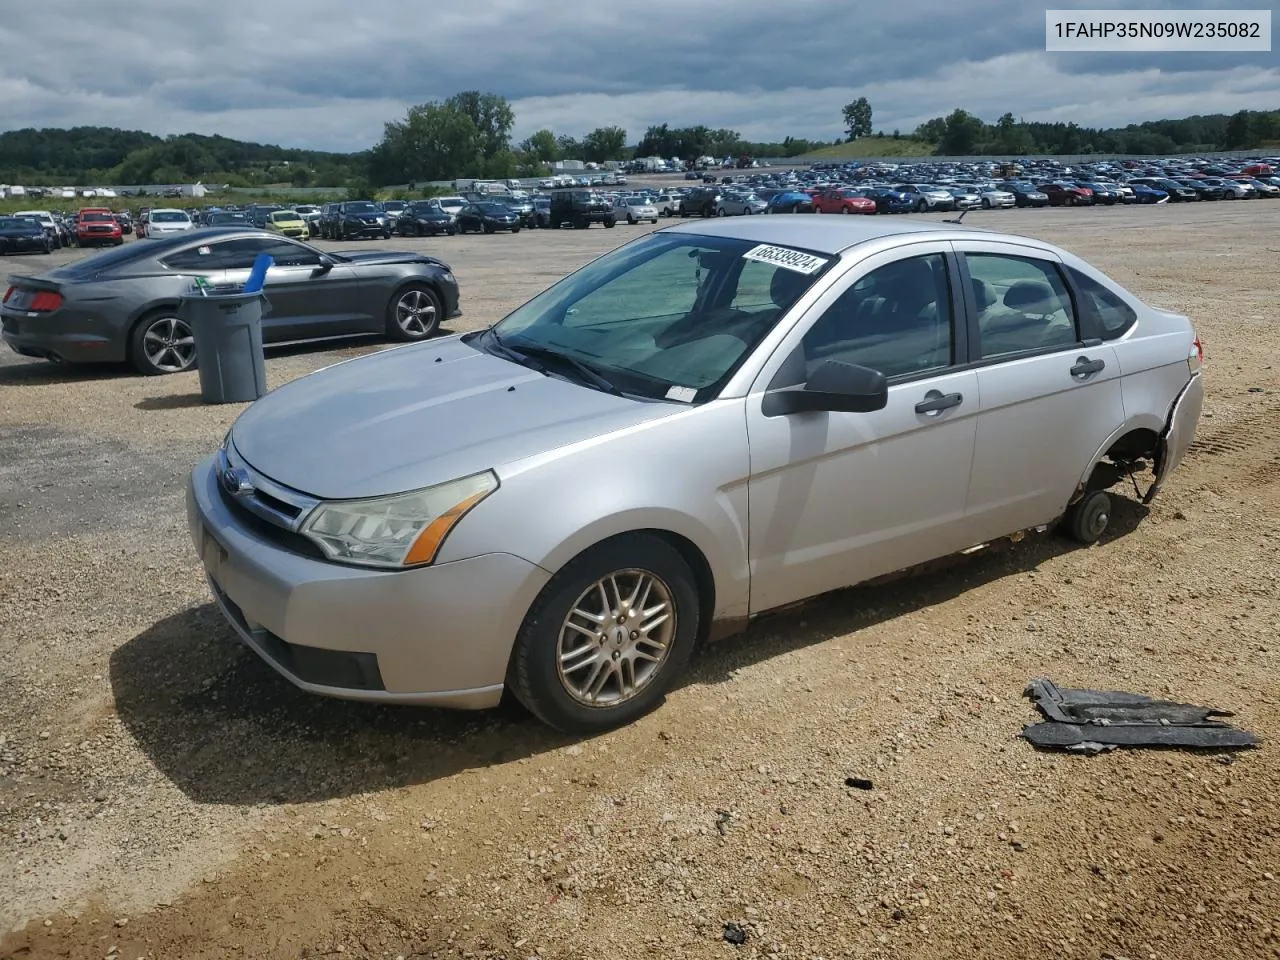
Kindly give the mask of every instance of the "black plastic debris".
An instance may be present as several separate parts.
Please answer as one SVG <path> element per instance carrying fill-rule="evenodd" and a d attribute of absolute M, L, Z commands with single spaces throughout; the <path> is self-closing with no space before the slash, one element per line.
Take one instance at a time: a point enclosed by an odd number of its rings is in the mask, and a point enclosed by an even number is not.
<path fill-rule="evenodd" d="M 1231 712 L 1208 707 L 1158 700 L 1140 694 L 1059 687 L 1046 677 L 1032 680 L 1024 691 L 1047 719 L 1024 728 L 1021 735 L 1037 747 L 1063 749 L 1075 752 L 1096 753 L 1124 747 L 1183 747 L 1221 749 L 1236 749 L 1256 746 L 1259 741 L 1253 734 L 1213 718 L 1234 716 Z"/>
<path fill-rule="evenodd" d="M 873 782 L 868 779 L 856 777 L 848 777 L 844 782 L 847 787 L 865 790 L 871 790 L 873 787 Z"/>
<path fill-rule="evenodd" d="M 736 945 L 740 945 L 745 944 L 748 938 L 747 931 L 737 923 L 729 922 L 724 925 L 723 932 L 723 939 L 727 942 Z"/>

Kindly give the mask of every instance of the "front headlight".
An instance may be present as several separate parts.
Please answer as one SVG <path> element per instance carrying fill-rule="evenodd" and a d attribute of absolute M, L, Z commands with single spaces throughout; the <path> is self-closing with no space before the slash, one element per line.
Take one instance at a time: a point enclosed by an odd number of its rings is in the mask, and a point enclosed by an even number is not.
<path fill-rule="evenodd" d="M 299 531 L 316 543 L 330 559 L 340 562 L 384 568 L 401 568 L 431 564 L 451 529 L 469 510 L 499 487 L 497 476 L 490 471 L 412 492 L 371 499 L 323 502 L 314 509 Z"/>

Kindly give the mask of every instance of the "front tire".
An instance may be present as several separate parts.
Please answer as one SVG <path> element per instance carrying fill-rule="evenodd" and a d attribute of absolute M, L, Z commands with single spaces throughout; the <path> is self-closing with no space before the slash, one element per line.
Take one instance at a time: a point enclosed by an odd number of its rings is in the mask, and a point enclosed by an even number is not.
<path fill-rule="evenodd" d="M 427 339 L 438 331 L 442 316 L 442 310 L 439 298 L 435 291 L 425 284 L 412 284 L 399 290 L 388 305 L 387 318 L 387 334 L 390 339 L 403 342 L 409 342 Z"/>
<path fill-rule="evenodd" d="M 568 734 L 593 734 L 628 724 L 656 707 L 676 680 L 690 657 L 699 628 L 699 605 L 695 578 L 686 560 L 665 541 L 647 534 L 633 534 L 607 541 L 576 557 L 550 580 L 534 602 L 518 632 L 506 682 L 520 702 L 543 723 Z"/>

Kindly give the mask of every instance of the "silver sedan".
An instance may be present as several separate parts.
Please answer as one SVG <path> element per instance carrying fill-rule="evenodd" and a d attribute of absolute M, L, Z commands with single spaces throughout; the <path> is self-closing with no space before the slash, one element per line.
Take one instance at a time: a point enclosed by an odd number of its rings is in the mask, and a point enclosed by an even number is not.
<path fill-rule="evenodd" d="M 644 197 L 630 196 L 617 198 L 613 206 L 614 217 L 633 225 L 642 221 L 647 221 L 657 224 L 659 213 L 657 206 Z"/>
<path fill-rule="evenodd" d="M 766 611 L 997 540 L 1052 527 L 1087 545 L 1108 529 L 1114 484 L 1143 476 L 1149 501 L 1178 465 L 1194 436 L 1203 400 L 1200 344 L 1189 318 L 1150 307 L 1076 256 L 1038 241 L 939 223 L 892 219 L 783 216 L 700 221 L 657 230 L 596 259 L 485 330 L 359 357 L 286 384 L 246 409 L 216 452 L 194 468 L 188 490 L 188 525 L 215 596 L 242 640 L 291 682 L 313 693 L 376 701 L 484 709 L 510 689 L 538 718 L 564 731 L 591 732 L 629 722 L 661 702 L 698 644 L 735 631 Z"/>

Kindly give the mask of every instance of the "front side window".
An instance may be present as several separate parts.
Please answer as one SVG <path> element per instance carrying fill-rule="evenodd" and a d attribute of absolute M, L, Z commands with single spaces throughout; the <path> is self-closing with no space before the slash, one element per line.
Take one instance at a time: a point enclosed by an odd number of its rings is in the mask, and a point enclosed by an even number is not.
<path fill-rule="evenodd" d="M 495 329 L 503 344 L 516 351 L 526 348 L 556 353 L 598 370 L 625 392 L 648 397 L 697 402 L 712 398 L 750 353 L 831 263 L 832 257 L 737 239 L 680 234 L 656 234 L 618 249 L 583 268 L 508 316 Z"/>
<path fill-rule="evenodd" d="M 973 288 L 979 333 L 978 356 L 987 359 L 1057 347 L 1066 348 L 1080 340 L 1071 299 L 1059 270 L 1053 263 L 1033 258 L 999 254 L 967 253 L 965 257 Z"/>
<path fill-rule="evenodd" d="M 947 265 L 943 254 L 934 254 L 903 259 L 878 268 L 858 279 L 817 319 L 801 341 L 807 375 L 828 359 L 876 369 L 888 377 L 915 375 L 947 367 L 952 363 L 954 322 Z"/>

